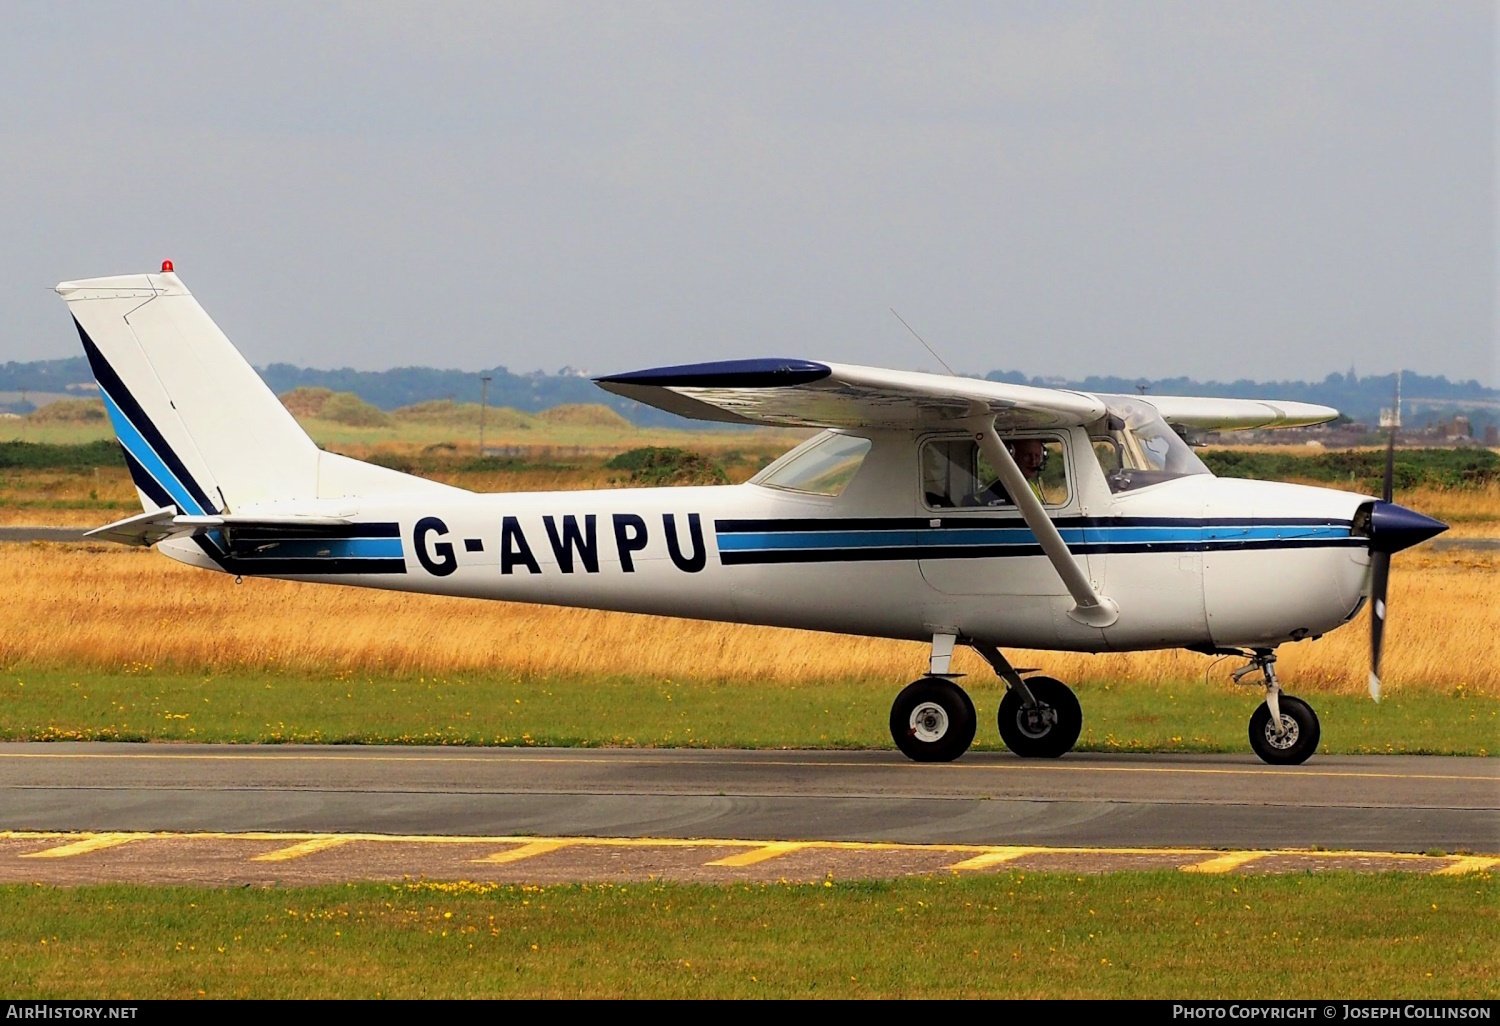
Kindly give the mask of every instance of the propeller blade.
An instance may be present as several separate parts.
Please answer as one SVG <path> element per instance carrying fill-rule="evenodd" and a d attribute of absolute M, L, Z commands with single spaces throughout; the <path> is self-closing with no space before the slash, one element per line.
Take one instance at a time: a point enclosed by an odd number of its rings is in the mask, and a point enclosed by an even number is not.
<path fill-rule="evenodd" d="M 1380 673 L 1384 631 L 1386 623 L 1387 609 L 1386 601 L 1391 557 L 1390 551 L 1372 551 L 1371 621 L 1371 667 L 1368 685 L 1371 698 L 1378 703 L 1381 695 Z M 1383 500 L 1388 504 L 1393 502 L 1394 480 L 1394 453 L 1400 416 L 1400 376 L 1398 372 L 1393 408 L 1393 421 L 1389 430 L 1383 481 Z"/>
<path fill-rule="evenodd" d="M 1371 670 L 1369 680 L 1369 689 L 1372 699 L 1379 702 L 1381 691 L 1380 673 L 1384 631 L 1387 613 L 1386 597 L 1391 557 L 1389 552 L 1376 552 L 1372 554 L 1371 619 Z"/>
<path fill-rule="evenodd" d="M 1393 502 L 1394 452 L 1396 442 L 1397 428 L 1393 425 L 1390 429 L 1387 448 L 1384 472 L 1383 495 L 1384 501 L 1388 503 Z"/>

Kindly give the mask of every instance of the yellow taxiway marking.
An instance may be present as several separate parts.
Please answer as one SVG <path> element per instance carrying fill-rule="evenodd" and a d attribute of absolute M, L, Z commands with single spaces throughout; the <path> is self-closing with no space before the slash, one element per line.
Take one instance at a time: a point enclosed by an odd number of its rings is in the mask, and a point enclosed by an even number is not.
<path fill-rule="evenodd" d="M 732 867 L 744 867 L 753 865 L 797 851 L 805 849 L 808 845 L 801 842 L 773 842 L 751 850 L 705 863 L 706 866 Z"/>
<path fill-rule="evenodd" d="M 1009 847 L 1011 848 L 996 849 L 980 854 L 946 867 L 953 871 L 966 870 L 981 870 L 1015 860 L 1027 855 L 1042 853 L 1051 853 L 1051 849 L 1031 847 Z"/>
<path fill-rule="evenodd" d="M 64 858 L 88 853 L 122 845 L 141 838 L 142 834 L 103 834 L 95 835 L 50 849 L 21 855 L 22 858 Z"/>
<path fill-rule="evenodd" d="M 287 847 L 264 853 L 253 857 L 251 861 L 268 862 L 276 862 L 287 861 L 318 852 L 342 846 L 355 840 L 355 837 L 348 835 L 327 835 L 307 839 Z"/>
<path fill-rule="evenodd" d="M 1284 767 L 1225 767 L 1133 766 L 1018 762 L 988 763 L 951 763 L 917 769 L 906 760 L 885 762 L 849 762 L 810 760 L 702 760 L 711 766 L 765 766 L 837 769 L 899 769 L 911 772 L 958 770 L 974 772 L 1079 772 L 1259 776 L 1307 778 L 1336 778 L 1418 780 L 1495 781 L 1493 773 L 1465 774 L 1411 774 L 1387 772 L 1324 770 Z M 101 753 L 0 752 L 0 759 L 115 759 L 138 760 L 167 759 L 215 761 L 256 760 L 299 762 L 344 762 L 484 763 L 506 758 L 516 762 L 588 765 L 583 759 L 535 755 L 515 755 L 511 749 L 495 749 L 504 755 L 488 756 L 317 755 L 256 752 L 215 754 L 126 752 Z M 630 765 L 684 765 L 691 760 L 648 758 L 629 759 Z"/>
<path fill-rule="evenodd" d="M 1348 850 L 1274 849 L 1229 851 L 1201 848 L 1143 847 L 1068 847 L 946 843 L 915 844 L 860 841 L 575 837 L 416 835 L 243 832 L 129 832 L 87 834 L 44 831 L 0 831 L 0 840 L 21 841 L 65 840 L 61 846 L 18 856 L 22 858 L 52 858 L 78 855 L 137 841 L 199 840 L 277 842 L 290 845 L 252 857 L 252 861 L 284 861 L 357 842 L 454 845 L 516 846 L 473 861 L 491 864 L 504 864 L 569 847 L 644 848 L 745 848 L 744 852 L 705 864 L 719 866 L 748 866 L 796 850 L 833 850 L 867 852 L 925 852 L 968 856 L 947 868 L 955 870 L 973 870 L 999 865 L 1030 855 L 1177 857 L 1198 860 L 1183 868 L 1199 872 L 1224 872 L 1254 860 L 1271 856 L 1314 857 L 1321 859 L 1373 859 L 1408 863 L 1417 871 L 1430 866 L 1446 876 L 1500 867 L 1500 855 L 1441 856 L 1407 852 Z"/>
<path fill-rule="evenodd" d="M 1452 864 L 1436 871 L 1433 875 L 1456 875 L 1487 870 L 1500 864 L 1500 857 L 1480 856 L 1458 856 Z"/>
<path fill-rule="evenodd" d="M 1230 872 L 1239 867 L 1266 856 L 1269 852 L 1251 851 L 1240 851 L 1226 853 L 1210 859 L 1181 867 L 1182 871 L 1187 872 L 1209 874 L 1220 874 Z"/>
<path fill-rule="evenodd" d="M 532 841 L 514 848 L 477 859 L 471 862 L 490 864 L 506 864 L 556 851 L 571 846 L 572 842 L 558 839 Z"/>

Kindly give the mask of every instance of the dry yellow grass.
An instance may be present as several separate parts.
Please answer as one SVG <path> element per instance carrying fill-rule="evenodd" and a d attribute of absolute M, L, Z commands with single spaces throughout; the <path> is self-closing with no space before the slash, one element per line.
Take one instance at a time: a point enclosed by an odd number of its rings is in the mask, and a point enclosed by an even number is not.
<path fill-rule="evenodd" d="M 926 666 L 924 645 L 816 633 L 258 580 L 237 586 L 226 576 L 186 568 L 154 553 L 101 546 L 12 544 L 0 546 L 0 591 L 11 599 L 0 606 L 0 664 L 114 670 L 135 665 L 194 670 L 266 669 L 593 675 L 630 674 L 793 683 L 848 678 L 899 682 L 914 678 Z M 1500 559 L 1490 554 L 1408 554 L 1396 558 L 1385 674 L 1388 688 L 1437 689 L 1500 696 L 1500 615 L 1492 598 L 1500 579 Z M 1355 693 L 1366 687 L 1368 634 L 1362 622 L 1316 641 L 1283 647 L 1281 673 L 1292 690 Z M 1038 666 L 1064 680 L 1167 681 L 1201 680 L 1211 660 L 1184 652 L 1094 656 L 1017 652 L 1016 664 Z M 987 675 L 988 669 L 964 650 L 956 670 Z M 1221 677 L 1235 662 L 1226 659 L 1214 672 Z"/>

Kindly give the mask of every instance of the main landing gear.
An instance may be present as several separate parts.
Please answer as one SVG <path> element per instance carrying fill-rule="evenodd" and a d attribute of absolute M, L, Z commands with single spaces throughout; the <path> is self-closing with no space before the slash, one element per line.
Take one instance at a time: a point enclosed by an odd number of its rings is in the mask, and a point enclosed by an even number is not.
<path fill-rule="evenodd" d="M 955 636 L 935 635 L 929 675 L 908 685 L 897 697 L 891 709 L 890 728 L 897 747 L 912 760 L 922 762 L 947 762 L 959 758 L 972 744 L 978 723 L 972 700 L 948 672 Z M 1071 750 L 1081 731 L 1083 713 L 1074 693 L 1063 683 L 1048 677 L 1034 676 L 1024 680 L 995 646 L 975 643 L 973 647 L 1008 685 L 997 715 L 1000 736 L 1008 748 L 1022 758 L 1057 758 Z"/>
<path fill-rule="evenodd" d="M 1264 683 L 1266 699 L 1252 714 L 1249 724 L 1249 738 L 1252 749 L 1264 762 L 1275 765 L 1295 765 L 1303 763 L 1316 752 L 1320 739 L 1320 724 L 1312 707 L 1300 699 L 1282 694 L 1275 670 L 1276 656 L 1271 649 L 1258 649 L 1249 654 L 1250 663 L 1231 674 L 1235 683 L 1242 683 L 1246 677 L 1259 670 L 1263 681 L 1249 683 Z"/>

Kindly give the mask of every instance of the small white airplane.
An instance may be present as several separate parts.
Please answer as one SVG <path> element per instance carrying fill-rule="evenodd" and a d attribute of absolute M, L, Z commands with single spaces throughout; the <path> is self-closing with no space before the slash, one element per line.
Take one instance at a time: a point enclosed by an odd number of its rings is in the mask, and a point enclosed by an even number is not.
<path fill-rule="evenodd" d="M 60 283 L 146 512 L 89 532 L 94 537 L 151 546 L 186 564 L 232 574 L 780 626 L 931 642 L 927 673 L 898 693 L 889 716 L 893 740 L 914 761 L 952 761 L 968 750 L 977 729 L 974 705 L 948 668 L 955 644 L 971 645 L 1008 685 L 997 715 L 1000 738 L 1019 757 L 1059 757 L 1073 748 L 1083 724 L 1079 702 L 1065 683 L 1011 666 L 1003 648 L 1106 652 L 1174 648 L 1247 658 L 1234 677 L 1264 684 L 1265 700 L 1250 719 L 1250 746 L 1268 763 L 1300 764 L 1317 750 L 1321 728 L 1309 704 L 1281 692 L 1274 664 L 1278 645 L 1315 638 L 1350 621 L 1373 594 L 1371 689 L 1376 698 L 1389 555 L 1445 530 L 1444 524 L 1391 503 L 1389 465 L 1384 499 L 1329 489 L 1214 477 L 1173 428 L 1227 429 L 1320 423 L 1338 415 L 1332 408 L 1296 403 L 1086 393 L 795 359 L 757 359 L 651 369 L 596 379 L 604 389 L 686 417 L 733 423 L 826 428 L 742 485 L 480 495 L 319 450 L 165 263 L 161 272 Z"/>

